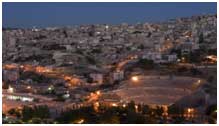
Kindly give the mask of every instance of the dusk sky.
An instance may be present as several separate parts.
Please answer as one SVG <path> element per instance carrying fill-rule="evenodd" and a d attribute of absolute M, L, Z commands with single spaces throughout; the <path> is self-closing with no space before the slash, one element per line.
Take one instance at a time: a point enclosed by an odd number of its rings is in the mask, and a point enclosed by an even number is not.
<path fill-rule="evenodd" d="M 196 15 L 209 14 L 217 14 L 217 3 L 3 3 L 3 27 L 25 27 L 25 28 L 34 26 L 39 27 L 62 26 L 76 25 L 85 24 L 117 24 L 125 22 L 127 23 L 150 22 L 156 22 L 163 21 L 174 18 L 179 17 L 184 17 Z"/>

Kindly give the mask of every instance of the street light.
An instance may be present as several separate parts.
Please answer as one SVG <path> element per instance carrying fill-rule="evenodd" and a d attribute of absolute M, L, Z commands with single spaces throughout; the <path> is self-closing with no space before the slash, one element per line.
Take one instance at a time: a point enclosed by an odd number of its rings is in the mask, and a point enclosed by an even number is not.
<path fill-rule="evenodd" d="M 94 106 L 94 109 L 97 113 L 98 111 L 98 109 L 100 105 L 99 102 L 95 102 L 93 108 Z"/>
<path fill-rule="evenodd" d="M 193 117 L 194 109 L 193 108 L 189 108 L 187 109 L 188 115 L 188 117 Z"/>
<path fill-rule="evenodd" d="M 98 107 L 100 106 L 99 102 L 95 102 L 95 106 Z"/>
<path fill-rule="evenodd" d="M 115 103 L 112 103 L 113 108 L 114 107 L 115 107 L 119 106 Z"/>
<path fill-rule="evenodd" d="M 31 89 L 31 86 L 27 86 L 27 89 Z"/>
<path fill-rule="evenodd" d="M 133 79 L 131 80 L 135 82 L 139 81 L 139 78 L 136 76 L 134 76 L 130 79 Z"/>
<path fill-rule="evenodd" d="M 187 109 L 187 110 L 189 114 L 192 110 L 190 108 Z"/>
<path fill-rule="evenodd" d="M 84 122 L 84 119 L 81 119 L 76 122 L 76 123 L 81 124 Z"/>
<path fill-rule="evenodd" d="M 10 86 L 9 85 L 8 92 L 10 93 L 14 93 L 14 89 Z"/>
<path fill-rule="evenodd" d="M 135 111 L 138 112 L 138 105 L 135 105 Z"/>
<path fill-rule="evenodd" d="M 123 108 L 127 107 L 126 106 L 126 104 L 123 104 Z"/>
<path fill-rule="evenodd" d="M 22 65 L 19 67 L 22 69 L 25 67 Z"/>
<path fill-rule="evenodd" d="M 100 91 L 96 91 L 96 94 L 99 95 L 102 93 Z"/>

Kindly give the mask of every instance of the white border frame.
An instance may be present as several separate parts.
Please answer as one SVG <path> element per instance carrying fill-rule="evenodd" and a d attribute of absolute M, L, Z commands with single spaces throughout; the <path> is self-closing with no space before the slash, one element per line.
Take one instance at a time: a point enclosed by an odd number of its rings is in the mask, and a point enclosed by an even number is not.
<path fill-rule="evenodd" d="M 59 0 L 2 0 L 2 2 L 217 2 L 217 8 L 219 4 L 218 4 L 217 0 L 177 0 L 179 1 L 173 0 L 146 0 L 148 1 L 144 0 L 103 0 L 105 1 L 97 0 L 61 0 L 63 1 Z M 0 36 L 0 41 L 1 39 L 0 46 L 0 59 L 1 57 L 0 70 L 2 71 L 2 31 L 1 29 Z M 107 126 L 125 125 L 136 126 L 136 124 L 82 124 L 85 125 L 94 125 L 92 126 L 99 125 L 109 125 Z M 173 125 L 182 126 L 186 124 L 137 124 L 140 125 L 163 125 L 161 126 Z M 39 125 L 41 124 L 3 124 L 4 126 L 15 125 L 23 125 L 28 126 Z M 82 125 L 80 124 L 45 124 L 49 126 L 58 125 Z M 219 22 L 217 18 L 217 42 L 219 42 L 219 37 L 218 28 L 219 30 L 218 22 Z M 217 110 L 219 107 L 218 103 L 219 97 L 218 92 L 217 95 Z M 187 124 L 190 125 L 194 126 L 201 125 L 207 125 L 205 124 Z M 2 100 L 0 100 L 1 101 L 0 106 L 0 111 L 2 112 Z M 2 15 L 0 17 L 1 22 L 0 25 L 2 29 Z M 2 88 L 0 88 L 0 95 L 2 99 Z M 1 2 L 0 8 L 1 14 L 2 14 L 2 4 Z M 0 121 L 2 125 L 2 114 L 0 116 Z M 219 46 L 217 43 L 217 54 L 218 56 L 218 52 Z M 2 73 L 1 71 L 0 74 L 0 79 L 2 80 Z M 217 122 L 219 117 L 217 112 Z M 206 124 L 209 125 L 218 125 L 216 124 Z M 217 72 L 219 68 L 217 63 Z M 219 77 L 218 73 L 217 75 L 217 79 Z M 218 15 L 218 9 L 217 11 L 217 17 Z M 0 83 L 2 86 L 2 81 Z M 217 87 L 217 92 L 218 90 L 218 85 Z M 44 124 L 43 124 L 41 125 L 46 125 Z M 218 84 L 218 79 L 217 82 Z"/>

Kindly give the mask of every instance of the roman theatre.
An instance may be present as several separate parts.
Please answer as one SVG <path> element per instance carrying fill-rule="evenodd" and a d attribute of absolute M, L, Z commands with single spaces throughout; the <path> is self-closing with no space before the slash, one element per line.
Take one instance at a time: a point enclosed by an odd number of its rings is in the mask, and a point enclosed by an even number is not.
<path fill-rule="evenodd" d="M 205 80 L 203 80 L 199 78 L 188 77 L 178 76 L 170 77 L 172 76 L 135 76 L 127 80 L 122 82 L 119 87 L 115 90 L 110 91 L 107 93 L 111 94 L 116 95 L 120 98 L 120 102 L 126 103 L 132 101 L 132 100 L 136 103 L 146 104 L 151 105 L 169 105 L 184 97 L 189 95 L 198 89 L 201 85 L 205 83 Z"/>

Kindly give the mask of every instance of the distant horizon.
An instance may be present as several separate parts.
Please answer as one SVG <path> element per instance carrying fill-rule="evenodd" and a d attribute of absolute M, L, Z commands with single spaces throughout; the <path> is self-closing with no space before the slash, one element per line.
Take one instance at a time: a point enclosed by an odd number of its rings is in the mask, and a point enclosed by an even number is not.
<path fill-rule="evenodd" d="M 143 22 L 129 23 L 125 22 L 114 24 L 101 23 L 97 24 L 99 23 L 95 24 L 74 24 L 70 25 L 56 26 L 49 26 L 39 27 L 35 26 L 29 27 L 6 27 L 2 26 L 2 28 L 15 29 L 25 29 L 38 28 L 40 29 L 47 28 L 62 27 L 60 28 L 67 27 L 73 27 L 87 25 L 106 25 L 104 24 L 109 25 L 120 25 L 124 23 L 127 23 L 128 25 L 132 24 L 130 25 L 137 25 L 139 23 L 143 24 L 146 23 L 153 23 L 151 24 L 161 23 L 168 22 L 169 20 L 181 18 L 190 18 L 193 16 L 186 16 L 188 17 L 183 16 L 185 17 L 170 18 L 166 20 L 162 21 L 148 22 Z M 201 16 L 212 15 L 212 16 L 217 14 L 201 14 L 199 15 L 192 15 L 195 16 Z"/>
<path fill-rule="evenodd" d="M 131 24 L 144 23 L 156 23 L 165 22 L 171 19 L 184 18 L 188 18 L 193 16 L 212 15 L 217 14 L 217 2 L 210 2 L 204 3 L 200 2 L 194 3 L 179 2 L 163 3 L 162 2 L 156 3 L 102 3 L 15 3 L 17 2 L 7 3 L 3 2 L 3 16 L 2 14 L 3 21 L 2 28 L 22 28 L 26 29 L 36 27 L 36 28 L 59 27 L 72 27 L 81 25 L 100 24 L 119 25 L 123 23 Z"/>

